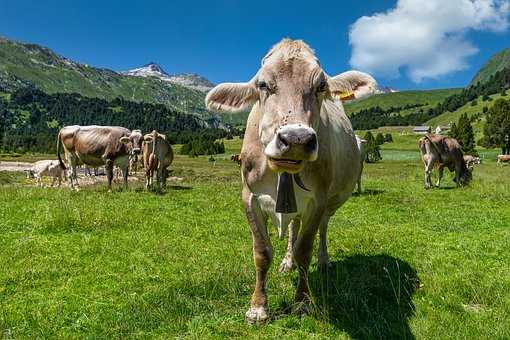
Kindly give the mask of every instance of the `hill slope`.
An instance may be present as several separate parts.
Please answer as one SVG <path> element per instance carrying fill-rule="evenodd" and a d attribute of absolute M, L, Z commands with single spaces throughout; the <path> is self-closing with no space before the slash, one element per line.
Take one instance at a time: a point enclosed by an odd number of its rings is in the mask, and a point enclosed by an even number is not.
<path fill-rule="evenodd" d="M 49 49 L 38 45 L 22 43 L 0 38 L 0 91 L 11 91 L 17 88 L 33 85 L 46 93 L 77 93 L 89 97 L 96 97 L 111 100 L 119 96 L 132 101 L 164 104 L 174 109 L 189 113 L 195 113 L 207 118 L 212 117 L 211 113 L 205 110 L 204 101 L 205 94 L 201 91 L 188 88 L 178 84 L 161 80 L 156 77 L 135 77 L 121 74 L 107 69 L 97 68 L 74 62 L 58 55 Z"/>
<path fill-rule="evenodd" d="M 346 112 L 349 116 L 353 113 L 366 109 L 378 106 L 382 109 L 388 109 L 392 107 L 402 107 L 408 105 L 416 105 L 420 104 L 422 105 L 433 106 L 453 94 L 460 92 L 462 89 L 437 89 L 439 90 L 410 91 L 406 91 L 373 95 L 374 96 L 344 104 Z"/>
<path fill-rule="evenodd" d="M 510 47 L 497 53 L 489 59 L 489 61 L 480 69 L 471 82 L 470 85 L 473 85 L 479 82 L 483 83 L 488 81 L 491 76 L 495 74 L 495 73 L 504 69 L 510 67 Z"/>

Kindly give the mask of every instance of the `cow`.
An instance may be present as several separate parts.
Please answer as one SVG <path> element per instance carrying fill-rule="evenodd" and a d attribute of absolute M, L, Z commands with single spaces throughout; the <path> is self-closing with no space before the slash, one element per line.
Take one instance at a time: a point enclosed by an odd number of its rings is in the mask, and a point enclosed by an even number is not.
<path fill-rule="evenodd" d="M 463 157 L 469 170 L 474 168 L 474 165 L 481 164 L 481 159 L 478 157 L 477 157 L 470 155 L 464 155 Z"/>
<path fill-rule="evenodd" d="M 171 145 L 167 140 L 165 135 L 159 133 L 154 129 L 151 134 L 146 134 L 143 139 L 143 160 L 146 177 L 146 188 L 149 189 L 152 184 L 154 174 L 156 174 L 157 185 L 161 188 L 166 187 L 166 180 L 168 173 L 167 169 L 173 161 L 173 150 Z"/>
<path fill-rule="evenodd" d="M 239 165 L 241 165 L 241 159 L 239 154 L 235 154 L 231 156 L 231 161 L 232 161 L 238 164 Z"/>
<path fill-rule="evenodd" d="M 344 112 L 341 98 L 355 99 L 361 93 L 374 92 L 377 83 L 371 76 L 357 71 L 346 72 L 331 78 L 322 69 L 312 49 L 301 40 L 284 39 L 273 47 L 262 60 L 261 67 L 254 77 L 247 83 L 225 83 L 217 85 L 206 95 L 206 105 L 208 109 L 220 112 L 244 112 L 251 107 L 246 127 L 241 153 L 242 198 L 253 241 L 253 255 L 256 272 L 256 281 L 250 307 L 246 314 L 246 321 L 251 324 L 265 322 L 268 318 L 268 309 L 266 287 L 268 271 L 273 258 L 273 251 L 267 229 L 267 218 L 271 219 L 278 228 L 278 236 L 283 237 L 288 226 L 290 235 L 288 250 L 279 268 L 284 271 L 296 264 L 299 272 L 299 276 L 295 298 L 298 312 L 307 312 L 311 299 L 308 281 L 308 270 L 316 234 L 320 229 L 320 242 L 318 256 L 319 268 L 326 270 L 329 265 L 327 246 L 327 229 L 329 219 L 342 204 L 351 196 L 360 172 L 360 154 L 351 124 Z"/>
<path fill-rule="evenodd" d="M 364 162 L 366 157 L 367 152 L 366 148 L 367 140 L 363 139 L 356 135 L 356 140 L 357 144 L 360 154 L 360 170 L 357 182 L 357 193 L 360 194 L 362 193 L 362 189 L 361 184 L 362 174 L 364 166 Z"/>
<path fill-rule="evenodd" d="M 62 182 L 62 178 L 65 177 L 65 170 L 60 167 L 59 161 L 55 160 L 42 160 L 34 163 L 32 167 L 28 171 L 27 175 L 36 179 L 37 185 L 43 187 L 42 178 L 46 176 L 51 177 L 52 180 L 51 185 L 53 187 L 58 179 L 58 187 L 60 187 Z"/>
<path fill-rule="evenodd" d="M 105 165 L 107 175 L 109 192 L 112 188 L 113 170 L 114 165 L 119 166 L 122 170 L 124 178 L 124 185 L 127 189 L 127 183 L 129 162 L 129 158 L 140 153 L 143 136 L 140 130 L 135 130 L 131 131 L 127 128 L 114 126 L 75 126 L 66 126 L 59 131 L 57 141 L 57 155 L 61 166 L 64 170 L 66 167 L 62 160 L 60 153 L 60 146 L 62 145 L 70 170 L 69 177 L 70 185 L 73 189 L 78 186 L 77 179 L 76 166 L 84 164 L 93 167 Z"/>
<path fill-rule="evenodd" d="M 439 188 L 443 174 L 444 167 L 447 167 L 451 172 L 455 172 L 455 176 L 454 180 L 457 186 L 462 186 L 468 184 L 472 178 L 472 175 L 463 157 L 460 145 L 456 139 L 442 135 L 428 134 L 419 140 L 419 147 L 425 168 L 425 188 L 428 189 L 432 187 L 432 184 L 430 176 L 433 169 L 437 164 L 438 170 L 438 177 L 436 185 Z"/>
<path fill-rule="evenodd" d="M 503 165 L 503 163 L 509 163 L 510 161 L 510 155 L 498 155 L 497 158 L 497 165 Z"/>

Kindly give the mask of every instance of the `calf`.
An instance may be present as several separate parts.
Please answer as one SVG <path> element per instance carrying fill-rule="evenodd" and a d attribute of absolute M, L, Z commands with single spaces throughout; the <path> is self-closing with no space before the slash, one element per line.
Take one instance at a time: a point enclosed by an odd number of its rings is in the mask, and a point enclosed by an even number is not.
<path fill-rule="evenodd" d="M 473 166 L 481 163 L 481 159 L 478 157 L 477 157 L 470 155 L 465 155 L 463 156 L 465 163 L 466 161 L 466 165 L 469 169 L 473 169 L 475 167 Z"/>
<path fill-rule="evenodd" d="M 247 323 L 263 322 L 268 319 L 267 286 L 267 276 L 273 257 L 273 252 L 267 228 L 268 217 L 277 226 L 280 238 L 286 234 L 286 228 L 290 227 L 289 248 L 280 268 L 290 268 L 295 260 L 299 273 L 295 298 L 299 311 L 306 312 L 311 301 L 311 294 L 308 282 L 308 271 L 316 233 L 320 230 L 320 240 L 318 258 L 319 268 L 325 270 L 329 265 L 327 246 L 327 231 L 329 219 L 335 212 L 351 195 L 360 174 L 360 153 L 351 124 L 344 112 L 340 98 L 355 98 L 360 93 L 374 92 L 376 81 L 368 75 L 353 71 L 330 78 L 323 70 L 313 51 L 304 42 L 285 39 L 272 48 L 262 61 L 262 66 L 253 79 L 246 83 L 226 83 L 218 85 L 207 94 L 206 103 L 208 109 L 220 111 L 242 112 L 252 107 L 247 123 L 241 152 L 242 196 L 253 242 L 253 256 L 256 269 L 256 281 L 250 307 L 246 314 Z"/>
<path fill-rule="evenodd" d="M 56 181 L 58 180 L 58 187 L 62 186 L 61 185 L 62 179 L 66 175 L 64 169 L 62 169 L 60 165 L 58 160 L 42 160 L 35 163 L 28 171 L 30 176 L 34 177 L 38 186 L 43 186 L 42 180 L 44 176 L 50 177 L 52 181 L 51 184 L 52 188 L 54 186 Z"/>

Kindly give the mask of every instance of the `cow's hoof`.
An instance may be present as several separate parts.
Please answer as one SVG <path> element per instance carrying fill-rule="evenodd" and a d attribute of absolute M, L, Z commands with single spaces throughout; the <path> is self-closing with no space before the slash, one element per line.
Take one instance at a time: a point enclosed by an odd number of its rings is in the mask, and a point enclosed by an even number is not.
<path fill-rule="evenodd" d="M 257 307 L 251 307 L 246 313 L 246 322 L 251 325 L 257 324 L 261 324 L 266 322 L 268 318 L 267 308 L 263 306 L 259 306 Z"/>
<path fill-rule="evenodd" d="M 282 261 L 279 267 L 279 272 L 281 273 L 285 273 L 290 272 L 294 269 L 294 265 L 292 259 L 287 257 L 285 257 Z"/>

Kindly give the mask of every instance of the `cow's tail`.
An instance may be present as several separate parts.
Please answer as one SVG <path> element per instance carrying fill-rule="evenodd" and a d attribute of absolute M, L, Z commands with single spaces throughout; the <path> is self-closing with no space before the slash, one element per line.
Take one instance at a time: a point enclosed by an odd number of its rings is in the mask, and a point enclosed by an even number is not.
<path fill-rule="evenodd" d="M 57 155 L 59 162 L 59 164 L 63 171 L 67 169 L 61 157 L 60 152 L 60 146 L 62 143 L 61 136 L 61 132 L 59 132 L 57 138 Z"/>

